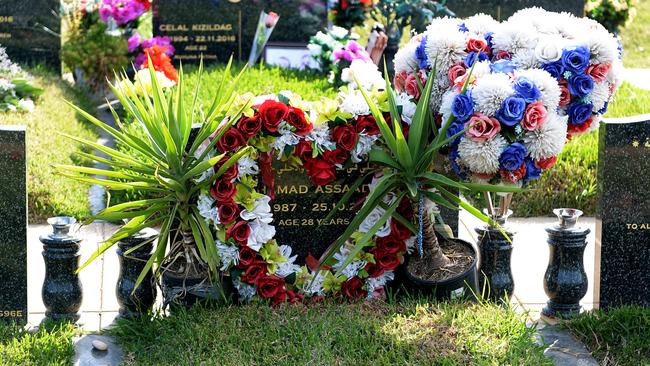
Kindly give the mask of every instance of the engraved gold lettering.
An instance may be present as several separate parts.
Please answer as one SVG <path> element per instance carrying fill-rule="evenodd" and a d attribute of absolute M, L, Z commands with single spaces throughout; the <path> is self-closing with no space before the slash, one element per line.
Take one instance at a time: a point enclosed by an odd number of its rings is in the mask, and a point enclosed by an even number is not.
<path fill-rule="evenodd" d="M 14 21 L 14 16 L 12 16 L 0 15 L 0 23 L 13 23 Z"/>

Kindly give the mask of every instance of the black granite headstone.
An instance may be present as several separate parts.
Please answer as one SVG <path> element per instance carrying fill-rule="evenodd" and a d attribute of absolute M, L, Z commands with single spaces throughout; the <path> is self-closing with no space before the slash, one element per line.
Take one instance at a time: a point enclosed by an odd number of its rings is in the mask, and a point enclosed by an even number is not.
<path fill-rule="evenodd" d="M 59 62 L 61 21 L 58 13 L 60 5 L 58 0 L 1 0 L 0 5 L 0 45 L 6 47 L 8 55 L 13 62 L 30 64 L 45 63 L 54 67 L 61 67 Z"/>
<path fill-rule="evenodd" d="M 569 12 L 580 17 L 584 16 L 584 12 L 585 0 L 545 0 L 541 1 L 527 0 L 454 0 L 447 3 L 447 7 L 455 13 L 457 17 L 464 18 L 480 13 L 487 14 L 500 21 L 505 20 L 519 10 L 531 7 L 541 7 L 548 11 L 561 12 Z"/>
<path fill-rule="evenodd" d="M 608 308 L 623 304 L 650 305 L 650 176 L 650 114 L 625 119 L 609 120 L 601 124 L 600 131 L 598 173 L 598 183 L 599 203 L 596 228 L 595 297 L 601 308 Z"/>
<path fill-rule="evenodd" d="M 26 171 L 26 149 L 25 138 L 26 132 L 24 126 L 0 126 L 0 321 L 13 321 L 26 322 L 27 316 L 27 210 Z"/>
<path fill-rule="evenodd" d="M 205 62 L 226 62 L 232 54 L 237 60 L 247 60 L 253 40 L 261 11 L 279 13 L 280 19 L 269 41 L 307 44 L 310 36 L 326 26 L 327 18 L 326 0 L 154 0 L 154 35 L 171 37 L 176 50 L 175 61 L 198 62 L 202 55 Z"/>

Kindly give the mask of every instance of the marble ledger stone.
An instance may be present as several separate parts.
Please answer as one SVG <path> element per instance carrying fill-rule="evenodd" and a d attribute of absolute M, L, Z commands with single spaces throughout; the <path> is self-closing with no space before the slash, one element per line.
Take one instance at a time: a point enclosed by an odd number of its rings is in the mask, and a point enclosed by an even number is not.
<path fill-rule="evenodd" d="M 58 13 L 60 5 L 58 0 L 1 0 L 0 5 L 0 45 L 7 48 L 7 52 L 12 61 L 26 64 L 45 63 L 53 67 L 60 67 L 59 55 L 60 49 L 60 43 L 61 21 Z"/>
<path fill-rule="evenodd" d="M 0 126 L 0 321 L 14 321 L 25 322 L 28 314 L 27 309 L 27 204 L 26 177 L 26 146 L 25 141 L 26 131 L 24 126 Z"/>
<path fill-rule="evenodd" d="M 608 308 L 623 304 L 650 305 L 650 174 L 650 115 L 622 119 L 610 120 L 600 125 L 598 173 L 598 188 L 599 200 L 596 229 L 595 298 L 602 308 Z"/>

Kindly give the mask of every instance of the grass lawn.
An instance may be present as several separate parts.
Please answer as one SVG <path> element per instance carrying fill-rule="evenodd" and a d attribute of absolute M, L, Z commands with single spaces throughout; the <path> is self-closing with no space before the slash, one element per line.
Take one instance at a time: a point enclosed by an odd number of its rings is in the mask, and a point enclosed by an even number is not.
<path fill-rule="evenodd" d="M 256 305 L 211 309 L 196 309 L 167 318 L 157 317 L 153 320 L 123 321 L 109 331 L 125 349 L 125 365 L 409 365 L 506 365 L 553 365 L 543 355 L 543 347 L 533 344 L 533 329 L 525 327 L 525 316 L 503 308 L 487 305 L 409 303 L 394 305 L 377 302 L 352 304 L 335 304 L 329 303 L 306 306 L 297 305 L 278 308 Z"/>
<path fill-rule="evenodd" d="M 87 193 L 88 186 L 53 175 L 51 165 L 55 163 L 67 164 L 78 163 L 73 154 L 80 149 L 80 145 L 62 136 L 61 132 L 89 139 L 96 140 L 98 136 L 91 126 L 80 121 L 72 109 L 63 103 L 64 98 L 90 109 L 81 92 L 76 91 L 53 73 L 38 69 L 31 71 L 35 78 L 35 83 L 45 89 L 33 113 L 8 113 L 0 114 L 0 125 L 27 125 L 27 142 L 28 204 L 30 223 L 42 222 L 48 217 L 56 215 L 66 215 L 85 218 L 89 213 Z"/>
<path fill-rule="evenodd" d="M 638 0 L 638 4 L 636 8 L 637 13 L 634 19 L 628 26 L 621 30 L 620 35 L 623 44 L 624 52 L 624 63 L 626 67 L 637 68 L 650 68 L 650 0 Z"/>
<path fill-rule="evenodd" d="M 597 311 L 584 313 L 575 319 L 564 324 L 585 344 L 597 359 L 601 365 L 646 365 L 650 363 L 650 309 L 631 306 L 627 306 L 607 311 Z"/>
<path fill-rule="evenodd" d="M 21 327 L 0 323 L 0 365 L 17 365 L 26 366 L 33 365 L 37 366 L 42 365 L 69 365 L 74 355 L 74 346 L 72 340 L 77 331 L 75 327 L 68 325 L 54 327 L 42 328 L 34 333 L 27 332 Z"/>

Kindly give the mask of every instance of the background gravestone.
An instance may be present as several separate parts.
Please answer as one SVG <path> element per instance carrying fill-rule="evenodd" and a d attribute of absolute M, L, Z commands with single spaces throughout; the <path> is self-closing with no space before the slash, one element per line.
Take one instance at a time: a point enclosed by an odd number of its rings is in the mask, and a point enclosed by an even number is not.
<path fill-rule="evenodd" d="M 534 6 L 544 8 L 545 10 L 557 12 L 569 12 L 580 17 L 584 16 L 584 12 L 585 0 L 545 0 L 541 1 L 527 0 L 452 0 L 447 3 L 447 7 L 455 13 L 457 17 L 463 18 L 471 16 L 478 13 L 485 13 L 500 21 L 505 20 L 517 11 L 523 9 Z"/>
<path fill-rule="evenodd" d="M 247 60 L 249 55 L 261 11 L 274 11 L 280 15 L 280 19 L 271 37 L 269 42 L 284 42 L 294 44 L 306 44 L 311 36 L 326 26 L 327 22 L 326 0 L 154 0 L 154 34 L 160 36 L 170 36 L 176 49 L 175 61 L 198 62 L 202 54 L 205 62 L 227 62 L 232 54 L 239 60 Z"/>
<path fill-rule="evenodd" d="M 598 183 L 599 203 L 596 228 L 595 297 L 601 308 L 608 308 L 623 304 L 650 305 L 650 176 L 650 114 L 623 119 L 609 120 L 601 124 L 600 129 L 598 172 Z"/>
<path fill-rule="evenodd" d="M 27 210 L 25 126 L 0 126 L 0 288 L 0 321 L 18 321 L 27 322 L 27 254 L 26 250 L 27 236 Z"/>
<path fill-rule="evenodd" d="M 60 7 L 59 0 L 0 0 L 0 45 L 6 47 L 8 55 L 12 61 L 25 64 L 44 63 L 54 67 L 60 67 L 59 56 L 61 42 L 60 38 L 61 22 L 58 12 Z"/>

